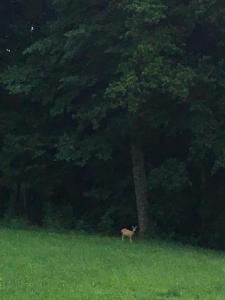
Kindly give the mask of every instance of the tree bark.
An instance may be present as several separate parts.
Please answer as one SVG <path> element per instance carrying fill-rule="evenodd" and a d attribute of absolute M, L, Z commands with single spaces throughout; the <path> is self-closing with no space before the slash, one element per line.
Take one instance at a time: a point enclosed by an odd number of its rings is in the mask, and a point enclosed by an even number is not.
<path fill-rule="evenodd" d="M 135 191 L 136 199 L 137 211 L 139 230 L 139 234 L 143 236 L 146 232 L 148 228 L 148 203 L 147 182 L 145 170 L 144 154 L 142 149 L 141 146 L 134 143 L 132 143 L 131 148 L 132 164 L 133 172 L 133 176 Z"/>

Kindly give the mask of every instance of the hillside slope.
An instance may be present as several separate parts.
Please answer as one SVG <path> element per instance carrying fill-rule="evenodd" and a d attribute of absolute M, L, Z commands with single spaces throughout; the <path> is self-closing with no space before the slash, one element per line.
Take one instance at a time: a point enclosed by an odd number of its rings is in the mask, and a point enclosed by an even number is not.
<path fill-rule="evenodd" d="M 152 300 L 171 299 L 193 300 L 197 299 L 212 300 L 225 300 L 225 254 L 217 252 L 202 250 L 154 241 L 143 242 L 136 239 L 132 245 L 127 241 L 122 242 L 119 238 L 101 237 L 74 233 L 60 234 L 41 231 L 27 231 L 0 229 L 0 255 L 1 259 L 0 278 L 0 298 L 6 300 L 10 299 L 14 300 L 19 299 L 23 300 L 50 299 L 82 300 L 86 299 L 97 300 L 125 299 Z"/>

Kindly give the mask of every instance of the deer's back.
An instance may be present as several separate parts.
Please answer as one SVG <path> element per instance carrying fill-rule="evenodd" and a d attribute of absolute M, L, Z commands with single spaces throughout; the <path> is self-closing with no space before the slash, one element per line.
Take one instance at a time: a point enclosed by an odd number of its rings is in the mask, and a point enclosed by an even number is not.
<path fill-rule="evenodd" d="M 121 234 L 128 236 L 133 235 L 133 231 L 129 230 L 125 228 L 121 229 Z"/>

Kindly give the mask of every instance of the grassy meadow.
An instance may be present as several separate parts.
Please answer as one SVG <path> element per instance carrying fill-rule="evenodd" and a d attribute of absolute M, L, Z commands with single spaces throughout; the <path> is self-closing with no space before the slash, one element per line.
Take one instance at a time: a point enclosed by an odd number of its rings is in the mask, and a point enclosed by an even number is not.
<path fill-rule="evenodd" d="M 221 252 L 210 251 L 156 241 L 140 241 L 136 238 L 131 245 L 128 240 L 123 242 L 118 238 L 103 237 L 76 233 L 63 234 L 40 231 L 29 231 L 6 229 L 0 229 L 0 299 L 7 300 L 30 300 L 41 299 L 46 300 L 50 299 L 55 300 L 92 300 L 101 299 L 130 300 L 134 299 L 141 300 L 161 300 L 165 299 L 200 300 L 225 300 L 225 255 Z"/>

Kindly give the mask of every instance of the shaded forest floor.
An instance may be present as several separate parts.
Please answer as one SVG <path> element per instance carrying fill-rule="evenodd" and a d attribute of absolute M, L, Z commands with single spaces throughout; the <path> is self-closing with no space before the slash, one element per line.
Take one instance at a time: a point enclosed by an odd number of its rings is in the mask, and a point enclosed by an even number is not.
<path fill-rule="evenodd" d="M 225 253 L 203 250 L 155 241 L 140 241 L 136 239 L 132 245 L 127 241 L 122 242 L 119 238 L 102 237 L 75 233 L 62 234 L 40 231 L 29 231 L 5 229 L 0 229 L 0 255 L 1 259 L 0 270 L 0 298 L 6 300 L 62 299 L 71 300 L 120 299 L 155 300 L 170 299 L 195 300 L 199 299 L 210 300 L 225 300 Z"/>

